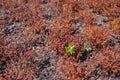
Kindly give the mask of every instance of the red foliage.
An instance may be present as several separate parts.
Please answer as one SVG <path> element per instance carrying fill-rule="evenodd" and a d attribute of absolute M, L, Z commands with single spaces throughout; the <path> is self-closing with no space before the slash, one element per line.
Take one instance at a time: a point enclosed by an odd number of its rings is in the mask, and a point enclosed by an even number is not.
<path fill-rule="evenodd" d="M 5 72 L 3 76 L 5 76 L 4 79 L 9 79 L 10 80 L 17 79 L 32 80 L 32 76 L 35 72 L 36 71 L 38 70 L 37 65 L 38 64 L 34 64 L 32 63 L 33 61 L 32 60 L 34 59 L 34 55 L 35 55 L 33 51 L 27 51 L 29 52 L 21 53 L 20 52 L 20 57 L 15 59 L 14 60 L 11 56 L 10 59 L 9 64 L 7 64 L 7 69 L 6 67 Z"/>
<path fill-rule="evenodd" d="M 120 18 L 117 18 L 113 20 L 114 21 L 109 22 L 109 26 L 113 33 L 112 34 L 113 36 L 119 39 L 120 39 Z"/>
<path fill-rule="evenodd" d="M 39 45 L 41 48 L 41 45 L 42 41 L 40 37 L 43 36 L 47 37 L 45 41 L 46 42 L 43 42 L 44 45 L 48 44 L 50 45 L 46 47 L 52 46 L 50 47 L 58 54 L 62 55 L 62 59 L 58 64 L 58 74 L 65 78 L 65 80 L 94 80 L 97 73 L 99 75 L 106 74 L 103 76 L 110 76 L 119 77 L 120 67 L 120 60 L 119 62 L 120 56 L 119 51 L 120 43 L 119 45 L 120 31 L 120 20 L 119 16 L 120 10 L 120 1 L 118 0 L 0 0 L 0 15 L 0 29 L 0 64 L 4 65 L 0 68 L 0 80 L 32 80 L 32 78 L 37 71 L 39 67 L 38 67 L 40 59 L 36 62 L 34 62 L 34 59 L 36 55 L 35 51 L 30 48 L 34 48 L 34 43 Z M 15 33 L 13 34 L 5 34 L 4 36 L 4 28 L 11 26 L 11 24 L 16 23 L 23 23 L 26 25 L 24 30 L 19 33 L 15 32 L 21 35 L 19 36 L 23 38 L 20 38 L 20 42 L 15 38 L 13 38 Z M 95 13 L 102 15 L 100 14 L 102 14 L 109 19 L 109 29 L 106 27 L 99 27 L 94 24 L 92 24 L 96 18 L 95 17 Z M 67 44 L 71 44 L 75 46 L 75 55 L 73 56 L 68 56 L 66 53 L 66 47 L 69 45 Z M 82 52 L 84 45 L 82 44 L 86 43 L 92 47 L 95 51 Z M 48 20 L 47 19 L 45 15 L 47 14 L 50 15 L 55 16 L 54 19 Z M 110 38 L 115 44 L 113 45 L 107 45 L 107 43 L 109 44 L 109 42 Z M 81 60 L 81 56 L 87 58 L 83 61 Z M 49 27 L 49 21 L 51 25 Z M 81 25 L 85 23 L 85 26 Z M 83 34 L 81 33 L 82 31 L 83 29 Z M 81 30 L 77 29 L 80 28 Z M 87 56 L 85 55 L 88 54 Z M 97 69 L 99 68 L 100 70 Z"/>
<path fill-rule="evenodd" d="M 80 10 L 77 17 L 78 17 L 79 21 L 82 22 L 83 22 L 87 25 L 89 25 L 93 23 L 92 20 L 93 22 L 94 18 L 93 13 L 89 10 Z M 86 14 L 87 14 L 87 15 L 86 16 Z"/>
<path fill-rule="evenodd" d="M 5 35 L 1 34 L 0 35 L 0 61 L 2 61 L 7 60 L 5 59 L 9 56 L 6 56 L 5 51 L 5 49 L 6 45 L 5 47 L 7 40 L 6 42 L 6 38 Z"/>
<path fill-rule="evenodd" d="M 109 31 L 110 30 L 105 27 L 101 27 L 93 26 L 95 27 L 88 26 L 90 27 L 86 27 L 83 32 L 83 33 L 86 37 L 89 43 L 94 49 L 99 48 L 105 47 L 103 46 L 109 41 L 111 36 L 109 32 Z"/>
<path fill-rule="evenodd" d="M 119 58 L 120 60 L 120 53 L 119 55 L 118 50 L 113 48 L 114 49 L 108 48 L 107 49 L 103 49 L 102 54 L 102 59 L 104 60 L 101 60 L 101 64 L 104 70 L 103 71 L 107 74 L 105 75 L 119 76 L 120 76 L 120 75 L 116 75 L 119 74 L 120 68 L 120 63 Z M 100 58 L 100 57 L 99 56 L 99 58 Z"/>
<path fill-rule="evenodd" d="M 119 65 L 120 67 L 120 60 L 119 62 L 120 56 L 120 55 L 118 51 L 119 50 L 118 47 L 120 46 L 116 45 L 115 47 L 117 48 L 111 47 L 109 47 L 105 48 L 98 52 L 93 52 L 91 56 L 87 58 L 88 59 L 84 62 L 79 62 L 77 63 L 73 61 L 72 62 L 70 58 L 63 58 L 60 60 L 60 64 L 58 65 L 60 65 L 57 70 L 59 71 L 59 75 L 68 80 L 77 80 L 90 79 L 94 79 L 97 77 L 94 75 L 101 75 L 105 74 L 105 76 L 114 76 L 112 77 L 118 76 L 116 77 L 120 76 L 119 73 L 120 69 Z"/>
<path fill-rule="evenodd" d="M 21 46 L 17 44 L 11 45 L 10 43 L 9 45 L 5 44 L 3 49 L 0 49 L 5 51 L 0 52 L 0 57 L 1 55 L 0 61 L 2 64 L 0 65 L 4 65 L 1 67 L 7 67 L 3 70 L 2 75 L 0 75 L 3 79 L 11 80 L 16 79 L 32 80 L 32 77 L 34 74 L 38 69 L 38 64 L 34 63 L 35 53 L 33 50 L 30 50 L 26 48 L 26 50 L 23 46 L 23 45 Z M 15 47 L 20 46 L 17 48 Z"/>
<path fill-rule="evenodd" d="M 120 6 L 119 6 L 120 4 L 119 0 L 88 0 L 86 1 L 87 3 L 90 7 L 90 8 L 94 9 L 92 10 L 99 14 L 102 14 L 107 15 L 110 19 L 114 19 L 118 16 L 116 15 L 119 14 L 120 10 L 119 12 L 120 8 Z"/>
<path fill-rule="evenodd" d="M 117 48 L 109 47 L 105 48 L 100 51 L 101 52 L 95 53 L 94 53 L 90 59 L 91 62 L 96 63 L 94 64 L 98 66 L 98 64 L 100 68 L 101 66 L 101 70 L 104 72 L 102 73 L 108 76 L 119 76 L 120 66 L 119 68 L 120 64 L 120 60 L 119 62 L 120 56 L 119 52 L 118 49 L 119 51 L 118 47 L 120 47 L 120 46 L 116 45 L 118 46 L 114 46 Z"/>
<path fill-rule="evenodd" d="M 50 33 L 50 37 L 49 35 L 50 40 L 50 44 L 53 50 L 57 52 L 56 53 L 64 55 L 66 52 L 66 48 L 68 45 L 69 44 L 75 45 L 75 52 L 81 52 L 83 43 L 84 42 L 84 38 L 81 36 L 82 35 L 75 32 L 74 31 L 75 27 L 73 23 L 72 25 L 69 20 L 62 19 L 61 18 L 59 22 L 56 22 L 56 24 L 51 28 Z M 59 24 L 61 25 L 57 26 L 57 23 Z"/>

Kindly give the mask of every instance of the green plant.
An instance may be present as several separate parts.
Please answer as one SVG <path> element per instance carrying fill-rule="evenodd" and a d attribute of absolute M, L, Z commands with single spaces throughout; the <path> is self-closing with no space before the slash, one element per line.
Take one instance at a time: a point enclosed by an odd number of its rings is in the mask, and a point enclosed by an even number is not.
<path fill-rule="evenodd" d="M 90 49 L 85 42 L 84 45 L 83 50 L 88 52 L 89 50 L 90 52 Z"/>
<path fill-rule="evenodd" d="M 75 51 L 75 46 L 70 44 L 66 47 L 66 53 L 70 55 L 74 55 Z"/>

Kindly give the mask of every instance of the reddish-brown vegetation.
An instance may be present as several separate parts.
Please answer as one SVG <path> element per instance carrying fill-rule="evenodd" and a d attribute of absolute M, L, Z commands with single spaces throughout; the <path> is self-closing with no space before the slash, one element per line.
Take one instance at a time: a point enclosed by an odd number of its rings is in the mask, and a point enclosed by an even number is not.
<path fill-rule="evenodd" d="M 66 47 L 70 44 L 75 45 L 76 48 L 75 49 L 76 52 L 79 52 L 82 48 L 82 46 L 84 41 L 84 37 L 83 39 L 82 35 L 78 34 L 76 34 L 77 32 L 75 30 L 75 24 L 70 23 L 70 21 L 68 20 L 63 19 L 65 20 L 63 21 L 58 19 L 56 19 L 60 21 L 59 22 L 57 25 L 57 20 L 55 26 L 54 24 L 50 31 L 50 44 L 54 51 L 55 51 L 59 54 L 65 54 L 66 52 Z"/>
<path fill-rule="evenodd" d="M 48 74 L 51 68 L 46 69 L 47 73 L 43 70 L 50 66 L 51 66 L 50 61 L 56 64 L 54 67 L 56 70 L 53 75 L 56 74 L 62 78 L 65 80 L 95 80 L 101 77 L 101 76 L 108 77 L 120 78 L 120 0 L 0 0 L 0 80 L 34 80 L 38 79 L 43 80 L 42 78 L 50 80 L 54 80 L 46 76 L 50 76 L 52 73 Z M 75 46 L 75 55 L 71 56 L 66 54 L 66 47 L 70 44 Z M 54 60 L 51 60 L 51 55 L 53 59 L 55 54 L 61 58 L 57 58 L 58 62 L 55 63 Z M 86 43 L 90 50 L 86 51 L 84 49 L 84 43 Z M 103 17 L 107 18 L 105 21 L 101 19 Z M 99 17 L 100 20 L 96 19 Z M 101 25 L 97 24 L 101 23 Z M 43 76 L 40 75 L 43 74 Z"/>
<path fill-rule="evenodd" d="M 89 43 L 94 49 L 104 47 L 105 44 L 109 41 L 111 36 L 110 35 L 109 30 L 105 27 L 101 27 L 93 26 L 95 27 L 89 26 L 88 28 L 87 26 L 83 32 L 83 35 L 84 33 Z"/>
<path fill-rule="evenodd" d="M 120 3 L 119 0 L 114 0 L 116 1 L 112 0 L 88 0 L 86 1 L 88 5 L 89 3 L 90 8 L 92 8 L 94 12 L 98 13 L 99 14 L 103 14 L 107 16 L 111 19 L 115 19 L 116 17 L 120 17 L 118 15 L 120 11 L 120 5 L 119 7 Z"/>
<path fill-rule="evenodd" d="M 111 34 L 114 36 L 119 39 L 120 39 L 120 18 L 117 18 L 115 19 L 109 23 L 109 26 L 113 33 Z"/>

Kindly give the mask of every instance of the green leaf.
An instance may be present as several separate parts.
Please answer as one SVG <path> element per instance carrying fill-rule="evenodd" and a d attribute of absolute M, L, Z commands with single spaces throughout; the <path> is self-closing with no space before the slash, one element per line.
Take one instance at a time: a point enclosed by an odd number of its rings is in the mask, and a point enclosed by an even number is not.
<path fill-rule="evenodd" d="M 90 48 L 86 45 L 88 44 L 84 43 L 84 49 L 83 50 L 88 52 L 89 50 L 90 52 Z"/>
<path fill-rule="evenodd" d="M 75 46 L 74 45 L 70 45 L 70 43 L 66 48 L 66 53 L 70 55 L 73 55 L 75 53 L 74 48 L 75 50 Z"/>

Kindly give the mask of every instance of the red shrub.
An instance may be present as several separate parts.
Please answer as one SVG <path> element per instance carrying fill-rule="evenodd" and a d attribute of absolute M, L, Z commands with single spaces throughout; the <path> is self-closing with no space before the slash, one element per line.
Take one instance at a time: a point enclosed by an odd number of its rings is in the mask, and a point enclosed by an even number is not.
<path fill-rule="evenodd" d="M 35 63 L 34 62 L 35 52 L 32 50 L 21 50 L 23 49 L 22 47 L 18 49 L 17 49 L 14 47 L 7 47 L 6 50 L 8 50 L 4 52 L 6 52 L 5 54 L 6 60 L 3 60 L 7 63 L 3 66 L 7 67 L 5 68 L 3 74 L 1 76 L 2 78 L 7 80 L 20 79 L 28 80 L 32 80 L 32 76 L 34 75 L 35 71 L 39 70 L 38 69 L 38 65 Z M 8 48 L 10 49 L 7 49 Z"/>
<path fill-rule="evenodd" d="M 110 37 L 109 29 L 108 29 L 105 27 L 101 27 L 93 26 L 95 27 L 88 26 L 90 27 L 86 27 L 83 32 L 83 33 L 86 37 L 89 43 L 94 49 L 99 48 L 105 47 L 104 46 L 109 40 L 111 36 Z"/>
<path fill-rule="evenodd" d="M 109 26 L 113 33 L 112 34 L 113 36 L 119 39 L 120 39 L 120 18 L 117 18 L 115 19 L 109 23 Z"/>
<path fill-rule="evenodd" d="M 119 15 L 120 10 L 119 12 L 120 7 L 119 6 L 120 4 L 119 0 L 88 0 L 86 1 L 87 3 L 90 7 L 90 8 L 94 9 L 92 10 L 99 14 L 102 14 L 106 15 L 111 19 L 115 19 L 117 15 L 118 13 Z"/>
<path fill-rule="evenodd" d="M 88 25 L 91 24 L 94 19 L 93 13 L 89 10 L 80 10 L 77 17 L 80 17 L 78 18 L 79 20 L 79 21 L 84 23 Z"/>
<path fill-rule="evenodd" d="M 112 76 L 116 77 L 114 76 L 119 77 L 120 76 L 119 73 L 120 69 L 119 65 L 120 67 L 120 60 L 119 62 L 120 57 L 119 50 L 118 52 L 119 48 L 118 47 L 120 46 L 114 46 L 117 48 L 110 47 L 112 48 L 108 47 L 103 49 L 97 53 L 94 53 L 92 57 L 91 56 L 90 61 L 94 63 L 95 65 L 99 65 L 101 67 L 102 73 L 103 74 L 105 74 L 107 76 Z"/>
<path fill-rule="evenodd" d="M 66 48 L 68 45 L 69 44 L 75 45 L 75 52 L 77 52 L 81 51 L 83 42 L 84 42 L 84 38 L 81 36 L 82 35 L 77 33 L 77 35 L 75 31 L 74 33 L 74 28 L 75 28 L 74 24 L 69 23 L 69 20 L 66 20 L 64 19 L 63 23 L 61 19 L 60 21 L 61 22 L 56 22 L 56 23 L 50 30 L 50 35 L 49 36 L 50 40 L 50 44 L 53 50 L 57 52 L 58 54 L 62 54 L 62 55 L 66 53 Z M 58 24 L 61 23 L 60 24 L 58 27 L 57 24 L 58 23 Z"/>
<path fill-rule="evenodd" d="M 5 47 L 6 43 L 5 36 L 6 35 L 0 34 L 0 61 L 2 61 L 6 60 L 7 55 L 6 57 L 5 53 Z"/>

